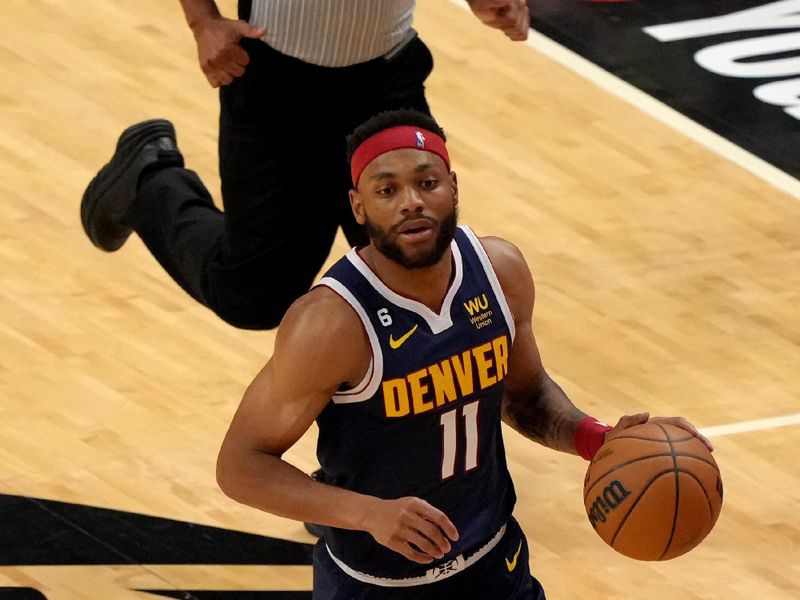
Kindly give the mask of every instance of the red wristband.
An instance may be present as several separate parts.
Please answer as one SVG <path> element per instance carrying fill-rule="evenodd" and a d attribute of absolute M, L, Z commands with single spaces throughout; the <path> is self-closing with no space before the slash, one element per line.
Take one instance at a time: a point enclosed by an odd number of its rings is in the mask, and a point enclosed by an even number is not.
<path fill-rule="evenodd" d="M 591 461 L 593 457 L 603 444 L 605 439 L 605 434 L 613 428 L 600 422 L 593 417 L 587 416 L 579 422 L 576 430 L 574 439 L 575 447 L 579 455 L 585 459 Z"/>

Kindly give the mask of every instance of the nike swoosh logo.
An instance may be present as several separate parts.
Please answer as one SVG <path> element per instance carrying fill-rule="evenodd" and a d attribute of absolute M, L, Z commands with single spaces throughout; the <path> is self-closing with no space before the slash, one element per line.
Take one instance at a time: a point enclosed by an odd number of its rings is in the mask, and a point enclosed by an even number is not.
<path fill-rule="evenodd" d="M 392 349 L 398 349 L 407 339 L 411 337 L 418 327 L 418 324 L 402 336 L 399 339 L 395 340 L 392 335 L 390 335 L 389 344 Z"/>
<path fill-rule="evenodd" d="M 517 550 L 513 557 L 510 561 L 506 558 L 505 560 L 508 571 L 511 572 L 516 568 L 517 562 L 521 550 L 522 542 L 521 539 Z"/>

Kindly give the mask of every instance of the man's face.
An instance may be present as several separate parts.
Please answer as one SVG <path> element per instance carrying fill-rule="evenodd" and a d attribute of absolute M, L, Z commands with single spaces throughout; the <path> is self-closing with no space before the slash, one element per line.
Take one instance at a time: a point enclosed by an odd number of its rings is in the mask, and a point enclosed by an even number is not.
<path fill-rule="evenodd" d="M 437 154 L 413 149 L 398 149 L 379 156 L 367 165 L 360 176 L 357 191 L 351 192 L 351 202 L 356 220 L 365 226 L 374 246 L 389 259 L 409 269 L 429 267 L 439 262 L 453 238 L 457 220 L 457 184 L 455 174 L 449 172 L 443 160 Z"/>

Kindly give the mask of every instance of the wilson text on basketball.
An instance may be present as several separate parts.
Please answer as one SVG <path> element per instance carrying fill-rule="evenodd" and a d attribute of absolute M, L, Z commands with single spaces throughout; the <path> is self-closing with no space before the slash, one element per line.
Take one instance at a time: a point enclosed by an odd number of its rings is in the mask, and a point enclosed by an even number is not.
<path fill-rule="evenodd" d="M 621 504 L 630 494 L 630 493 L 619 480 L 614 480 L 608 486 L 604 488 L 603 492 L 597 496 L 588 512 L 591 525 L 596 529 L 598 523 L 605 523 L 607 519 L 607 515 Z"/>

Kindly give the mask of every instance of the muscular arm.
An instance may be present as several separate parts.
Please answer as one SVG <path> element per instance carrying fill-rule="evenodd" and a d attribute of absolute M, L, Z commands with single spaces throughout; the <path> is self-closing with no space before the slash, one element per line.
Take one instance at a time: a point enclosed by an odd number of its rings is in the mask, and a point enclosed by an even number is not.
<path fill-rule="evenodd" d="M 577 425 L 586 415 L 574 405 L 559 386 L 550 378 L 543 366 L 532 328 L 532 318 L 535 294 L 533 279 L 526 263 L 518 249 L 506 241 L 495 238 L 481 238 L 492 261 L 515 321 L 516 334 L 509 361 L 509 371 L 505 380 L 506 392 L 502 406 L 504 422 L 531 440 L 560 451 L 576 454 L 574 439 Z"/>
<path fill-rule="evenodd" d="M 575 436 L 578 423 L 587 416 L 573 404 L 563 391 L 550 377 L 544 369 L 532 329 L 532 318 L 535 295 L 535 288 L 529 268 L 519 250 L 509 243 L 498 238 L 482 238 L 482 242 L 493 263 L 515 321 L 516 335 L 509 359 L 509 370 L 505 380 L 506 392 L 502 407 L 503 421 L 528 438 L 554 449 L 573 454 L 578 454 L 575 444 Z M 647 412 L 621 416 L 614 428 L 604 434 L 604 440 L 620 435 L 625 429 L 650 420 L 674 425 L 682 428 L 696 436 L 712 451 L 714 447 L 692 424 L 682 417 L 652 417 Z"/>
<path fill-rule="evenodd" d="M 279 329 L 272 358 L 247 389 L 222 444 L 217 463 L 217 479 L 222 491 L 237 501 L 279 516 L 341 528 L 367 531 L 380 543 L 417 562 L 428 563 L 450 550 L 449 539 L 458 539 L 457 531 L 444 514 L 419 498 L 382 499 L 319 483 L 282 459 L 283 454 L 304 434 L 341 384 L 358 384 L 369 365 L 370 349 L 358 317 L 344 301 L 328 289 L 318 288 L 297 301 L 289 310 Z"/>
<path fill-rule="evenodd" d="M 282 460 L 282 456 L 307 430 L 340 385 L 349 380 L 357 381 L 359 365 L 364 359 L 366 350 L 360 338 L 361 330 L 356 320 L 355 327 L 347 327 L 352 321 L 327 290 L 316 290 L 295 304 L 287 314 L 277 336 L 273 356 L 248 387 L 222 444 L 217 463 L 217 479 L 222 490 L 237 501 L 284 517 L 352 529 L 360 528 L 359 512 L 364 510 L 364 498 L 341 498 L 348 492 L 316 483 L 301 471 Z M 328 340 L 337 338 L 355 351 L 345 356 L 336 352 Z M 340 502 L 345 509 L 336 513 L 324 511 L 329 502 Z M 329 310 L 336 318 L 320 319 L 319 312 Z M 314 337 L 319 338 L 319 343 L 312 343 Z"/>
<path fill-rule="evenodd" d="M 543 371 L 541 377 L 532 383 L 524 390 L 508 391 L 503 406 L 503 417 L 505 422 L 530 439 L 553 449 L 573 454 L 578 453 L 575 447 L 575 434 L 578 423 L 587 415 L 578 409 L 569 399 L 560 387 Z"/>

